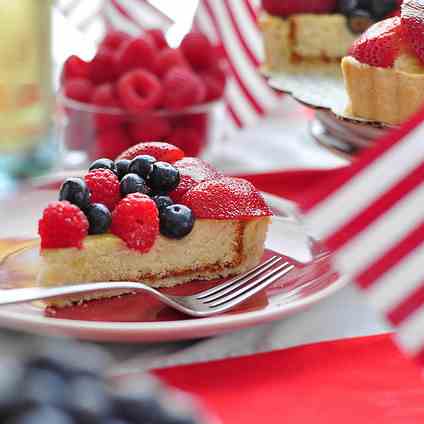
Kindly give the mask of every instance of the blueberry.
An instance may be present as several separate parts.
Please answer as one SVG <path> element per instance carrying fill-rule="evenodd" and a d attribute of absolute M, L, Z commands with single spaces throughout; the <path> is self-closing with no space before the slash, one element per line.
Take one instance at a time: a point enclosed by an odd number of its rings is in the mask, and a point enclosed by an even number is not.
<path fill-rule="evenodd" d="M 146 183 L 144 179 L 138 175 L 133 173 L 129 173 L 123 177 L 120 183 L 120 191 L 122 196 L 124 197 L 132 193 L 136 193 L 149 194 L 150 190 Z"/>
<path fill-rule="evenodd" d="M 150 173 L 151 173 L 153 168 L 153 164 L 157 161 L 153 156 L 147 155 L 141 155 L 134 158 L 131 162 L 129 166 L 129 172 L 134 173 L 138 175 L 143 178 L 147 178 Z"/>
<path fill-rule="evenodd" d="M 25 383 L 21 390 L 20 397 L 23 404 L 29 407 L 44 405 L 60 406 L 63 405 L 65 398 L 65 379 L 60 375 L 52 371 L 39 369 L 30 369 L 26 374 L 25 379 Z"/>
<path fill-rule="evenodd" d="M 80 178 L 67 178 L 63 183 L 60 189 L 59 198 L 60 201 L 66 200 L 82 209 L 88 206 L 90 198 L 90 193 L 88 188 L 84 180 Z"/>
<path fill-rule="evenodd" d="M 148 183 L 150 187 L 154 192 L 159 193 L 168 193 L 174 190 L 178 185 L 180 181 L 180 175 L 178 169 L 166 162 L 157 162 L 153 165 L 153 169 L 149 176 Z"/>
<path fill-rule="evenodd" d="M 128 169 L 131 161 L 127 159 L 123 159 L 115 162 L 116 173 L 118 177 L 119 180 L 121 180 L 125 175 L 129 173 L 129 171 Z"/>
<path fill-rule="evenodd" d="M 348 24 L 351 31 L 355 34 L 360 34 L 369 28 L 374 22 L 370 12 L 360 9 L 358 9 L 349 14 L 348 19 Z"/>
<path fill-rule="evenodd" d="M 184 237 L 190 233 L 193 228 L 195 219 L 192 211 L 188 207 L 183 205 L 176 204 L 166 207 L 160 214 L 160 230 L 161 234 L 169 238 L 176 239 L 180 239 Z"/>
<path fill-rule="evenodd" d="M 58 409 L 50 407 L 45 406 L 39 407 L 22 414 L 20 414 L 13 419 L 7 422 L 11 424 L 73 424 L 73 420 L 65 413 Z"/>
<path fill-rule="evenodd" d="M 371 0 L 371 11 L 375 20 L 380 20 L 384 18 L 397 9 L 398 5 L 397 4 L 397 0 Z"/>
<path fill-rule="evenodd" d="M 100 158 L 102 159 L 98 159 L 91 164 L 89 168 L 89 171 L 91 171 L 95 169 L 107 169 L 113 172 L 115 172 L 115 165 L 113 161 L 109 159 L 105 158 Z"/>
<path fill-rule="evenodd" d="M 152 200 L 155 202 L 158 209 L 159 213 L 164 209 L 167 207 L 172 205 L 173 204 L 173 200 L 168 196 L 162 195 L 157 195 L 152 197 Z"/>
<path fill-rule="evenodd" d="M 135 393 L 121 394 L 116 394 L 113 400 L 115 415 L 125 420 L 135 423 L 160 423 L 159 417 L 162 415 L 162 406 L 158 398 L 157 393 L 149 392 L 140 393 L 136 391 Z"/>
<path fill-rule="evenodd" d="M 84 211 L 88 219 L 89 223 L 89 234 L 101 234 L 105 233 L 109 229 L 111 222 L 111 214 L 109 210 L 105 205 L 99 203 L 95 203 L 89 205 Z"/>
<path fill-rule="evenodd" d="M 359 1 L 357 0 L 339 0 L 338 3 L 337 9 L 341 14 L 348 15 L 354 11 L 359 8 Z"/>
<path fill-rule="evenodd" d="M 85 423 L 100 422 L 111 413 L 112 409 L 110 398 L 103 381 L 90 377 L 85 376 L 72 379 L 67 386 L 67 393 L 66 402 L 63 408 L 75 419 L 81 423 Z"/>

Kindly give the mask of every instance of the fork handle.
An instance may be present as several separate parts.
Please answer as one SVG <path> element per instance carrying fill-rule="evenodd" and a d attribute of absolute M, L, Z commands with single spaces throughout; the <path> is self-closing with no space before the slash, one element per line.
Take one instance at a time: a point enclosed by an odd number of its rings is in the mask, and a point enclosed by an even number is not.
<path fill-rule="evenodd" d="M 141 290 L 153 293 L 156 297 L 159 293 L 151 288 L 142 284 L 127 282 L 106 283 L 100 282 L 98 283 L 83 284 L 58 287 L 52 287 L 48 288 L 38 287 L 0 290 L 0 305 L 4 305 L 21 303 L 52 298 L 96 291 L 115 290 Z"/>

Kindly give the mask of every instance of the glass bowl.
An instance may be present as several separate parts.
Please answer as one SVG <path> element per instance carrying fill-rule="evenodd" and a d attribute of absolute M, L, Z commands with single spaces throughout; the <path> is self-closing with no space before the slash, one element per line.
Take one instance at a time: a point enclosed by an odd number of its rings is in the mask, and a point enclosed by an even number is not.
<path fill-rule="evenodd" d="M 135 144 L 148 141 L 162 141 L 171 143 L 183 149 L 187 156 L 204 156 L 213 147 L 213 142 L 219 138 L 221 125 L 217 125 L 222 108 L 222 101 L 206 103 L 179 111 L 157 110 L 140 114 L 133 113 L 123 109 L 102 107 L 76 101 L 59 92 L 57 96 L 59 117 L 58 121 L 59 136 L 63 152 L 64 168 L 77 168 L 87 165 L 90 161 L 102 157 L 114 159 L 123 151 Z"/>

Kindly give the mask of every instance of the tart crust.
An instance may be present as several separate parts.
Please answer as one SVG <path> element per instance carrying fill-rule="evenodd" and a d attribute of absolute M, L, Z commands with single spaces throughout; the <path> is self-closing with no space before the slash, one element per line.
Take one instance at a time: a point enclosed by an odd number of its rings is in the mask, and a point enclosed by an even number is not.
<path fill-rule="evenodd" d="M 424 103 L 424 73 L 412 73 L 394 68 L 380 68 L 361 63 L 351 56 L 347 56 L 342 61 L 342 70 L 344 77 L 346 89 L 348 93 L 350 101 L 346 111 L 350 115 L 361 118 L 393 125 L 398 125 L 405 121 L 421 108 Z"/>

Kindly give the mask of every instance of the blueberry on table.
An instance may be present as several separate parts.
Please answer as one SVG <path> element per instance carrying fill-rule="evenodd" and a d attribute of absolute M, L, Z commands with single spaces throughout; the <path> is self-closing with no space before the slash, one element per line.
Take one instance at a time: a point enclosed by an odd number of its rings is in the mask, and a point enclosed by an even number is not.
<path fill-rule="evenodd" d="M 138 175 L 143 178 L 147 178 L 153 169 L 153 165 L 156 161 L 155 157 L 148 155 L 140 155 L 132 159 L 129 168 L 129 173 L 134 173 Z"/>
<path fill-rule="evenodd" d="M 115 162 L 110 159 L 104 158 L 103 158 L 95 160 L 91 165 L 90 164 L 89 171 L 91 171 L 95 169 L 107 169 L 113 172 L 115 172 Z"/>
<path fill-rule="evenodd" d="M 158 209 L 159 213 L 167 207 L 172 205 L 174 203 L 172 199 L 168 196 L 162 195 L 157 195 L 152 197 L 152 200 L 155 202 Z"/>
<path fill-rule="evenodd" d="M 178 185 L 180 181 L 180 175 L 178 169 L 166 162 L 157 162 L 153 165 L 153 169 L 149 176 L 147 181 L 151 189 L 156 193 L 168 193 L 174 190 Z"/>
<path fill-rule="evenodd" d="M 88 206 L 90 199 L 90 193 L 88 188 L 84 180 L 80 178 L 67 178 L 63 183 L 60 189 L 59 196 L 59 200 L 62 201 L 66 200 L 82 209 Z"/>
<path fill-rule="evenodd" d="M 160 214 L 160 231 L 162 235 L 169 238 L 176 239 L 180 239 L 188 235 L 192 230 L 194 225 L 195 219 L 191 209 L 183 205 L 176 204 L 166 207 Z"/>
<path fill-rule="evenodd" d="M 129 166 L 131 162 L 130 160 L 126 159 L 122 159 L 115 162 L 116 173 L 117 175 L 119 180 L 121 180 L 125 175 L 129 173 Z"/>
<path fill-rule="evenodd" d="M 367 10 L 358 9 L 349 14 L 348 19 L 348 24 L 351 31 L 355 34 L 360 34 L 367 30 L 374 22 L 373 18 L 370 12 L 366 11 Z"/>
<path fill-rule="evenodd" d="M 146 183 L 144 179 L 138 175 L 133 173 L 129 173 L 123 177 L 120 183 L 120 192 L 123 197 L 127 196 L 127 195 L 132 193 L 136 193 L 149 194 L 150 190 Z"/>
<path fill-rule="evenodd" d="M 85 210 L 85 214 L 88 219 L 89 223 L 89 234 L 93 235 L 98 234 L 102 234 L 108 231 L 111 224 L 112 219 L 111 214 L 109 210 L 105 205 L 99 203 L 90 204 Z"/>

